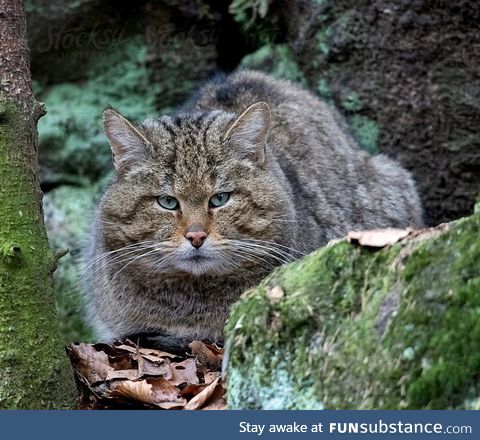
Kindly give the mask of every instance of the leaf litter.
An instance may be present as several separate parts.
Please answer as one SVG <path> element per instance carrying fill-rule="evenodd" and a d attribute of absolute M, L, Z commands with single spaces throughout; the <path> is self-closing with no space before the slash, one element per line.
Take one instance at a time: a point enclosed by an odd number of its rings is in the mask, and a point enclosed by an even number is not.
<path fill-rule="evenodd" d="M 78 409 L 160 409 L 195 410 L 199 409 L 220 410 L 226 409 L 225 390 L 221 375 L 221 367 L 223 356 L 223 349 L 213 344 L 207 344 L 194 340 L 189 346 L 191 352 L 180 355 L 154 349 L 140 347 L 128 339 L 110 344 L 88 344 L 84 343 L 72 344 L 66 348 L 75 373 L 79 393 Z"/>

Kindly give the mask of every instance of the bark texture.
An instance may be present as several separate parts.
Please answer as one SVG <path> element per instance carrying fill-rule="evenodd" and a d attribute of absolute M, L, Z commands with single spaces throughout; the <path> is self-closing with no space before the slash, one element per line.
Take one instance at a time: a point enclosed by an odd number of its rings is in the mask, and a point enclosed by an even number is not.
<path fill-rule="evenodd" d="M 57 258 L 49 247 L 44 225 L 38 176 L 37 139 L 36 123 L 44 112 L 43 106 L 36 101 L 32 93 L 26 31 L 24 3 L 19 0 L 0 0 L 0 409 L 27 409 L 66 408 L 73 404 L 75 392 L 72 373 L 61 343 L 57 324 L 52 282 L 52 274 L 55 269 Z"/>

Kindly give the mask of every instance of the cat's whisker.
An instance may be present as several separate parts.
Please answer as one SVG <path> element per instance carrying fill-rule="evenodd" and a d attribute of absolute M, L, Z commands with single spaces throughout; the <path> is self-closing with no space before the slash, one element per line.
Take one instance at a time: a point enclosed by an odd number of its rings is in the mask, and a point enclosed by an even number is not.
<path fill-rule="evenodd" d="M 94 263 L 98 265 L 94 270 L 87 275 L 86 279 L 89 279 L 98 272 L 102 271 L 114 266 L 118 263 L 123 259 L 129 255 L 134 254 L 139 252 L 151 250 L 153 245 L 154 244 L 158 245 L 158 242 L 148 241 L 140 242 L 130 245 L 129 245 L 114 251 L 111 251 L 104 254 L 94 262 L 89 265 L 90 268 Z M 112 254 L 117 253 L 118 251 L 119 255 L 115 255 L 111 259 Z M 120 252 L 125 250 L 128 252 Z M 106 264 L 102 263 L 106 260 Z M 134 258 L 134 256 L 130 258 Z"/>
<path fill-rule="evenodd" d="M 238 249 L 238 248 L 234 250 L 234 255 L 231 256 L 233 257 L 252 262 L 254 264 L 264 263 L 265 264 L 269 266 L 267 267 L 273 268 L 276 266 L 272 264 L 266 260 L 258 256 L 247 251 L 242 252 L 242 251 Z"/>
<path fill-rule="evenodd" d="M 273 254 L 275 253 L 255 250 L 251 250 L 251 254 L 261 255 L 262 256 L 267 257 L 281 264 L 287 264 L 292 261 L 283 257 Z"/>
<path fill-rule="evenodd" d="M 275 249 L 264 247 L 266 246 L 254 245 L 247 243 L 241 243 L 239 247 L 238 244 L 235 248 L 235 252 L 239 252 L 242 250 L 246 252 L 251 256 L 255 255 L 257 256 L 268 257 L 279 262 L 281 264 L 285 264 L 291 261 L 292 256 L 288 256 Z M 276 267 L 273 264 L 272 267 Z"/>
<path fill-rule="evenodd" d="M 83 267 L 84 272 L 94 265 L 99 263 L 103 260 L 115 254 L 120 253 L 124 251 L 129 251 L 122 255 L 125 255 L 147 247 L 151 248 L 151 246 L 156 242 L 150 241 L 144 241 L 142 242 L 133 243 L 131 244 L 114 250 L 101 253 L 99 256 L 88 262 L 88 265 Z"/>
<path fill-rule="evenodd" d="M 274 247 L 278 247 L 286 250 L 294 252 L 295 253 L 300 255 L 298 256 L 304 256 L 307 254 L 306 253 L 291 247 L 270 241 L 257 239 L 240 239 L 240 241 L 245 242 L 266 244 L 270 245 Z"/>
<path fill-rule="evenodd" d="M 272 258 L 276 258 L 280 261 L 281 259 L 283 264 L 291 261 L 295 258 L 292 255 L 281 249 L 277 249 L 271 246 L 268 246 L 257 243 L 246 242 L 242 242 L 242 246 L 245 250 L 247 248 L 254 252 L 260 253 L 262 254 L 271 256 Z"/>
<path fill-rule="evenodd" d="M 237 269 L 241 269 L 243 267 L 236 262 L 231 258 L 229 258 L 228 253 L 226 256 L 225 254 L 221 249 L 215 256 L 223 262 L 223 266 L 226 268 L 233 267 Z M 243 269 L 248 272 L 252 272 L 247 269 Z M 221 271 L 218 272 L 221 274 Z"/>
<path fill-rule="evenodd" d="M 133 263 L 141 258 L 143 258 L 156 253 L 160 253 L 164 249 L 157 247 L 153 249 L 152 249 L 137 256 L 133 257 L 132 257 L 112 276 L 111 281 L 113 282 L 116 277 L 127 267 L 131 265 Z"/>
<path fill-rule="evenodd" d="M 121 260 L 123 259 L 129 255 L 137 253 L 146 250 L 151 249 L 149 248 L 145 248 L 143 249 L 136 249 L 133 251 L 127 252 L 123 254 L 119 255 L 112 259 L 104 260 L 100 261 L 98 265 L 91 272 L 86 275 L 86 279 L 88 280 L 89 279 L 98 273 L 111 267 L 114 267 L 116 263 L 123 261 Z"/>

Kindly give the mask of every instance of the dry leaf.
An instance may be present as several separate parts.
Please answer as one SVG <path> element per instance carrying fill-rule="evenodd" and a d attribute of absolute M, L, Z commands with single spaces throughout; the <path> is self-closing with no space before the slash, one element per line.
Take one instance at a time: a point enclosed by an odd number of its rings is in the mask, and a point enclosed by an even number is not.
<path fill-rule="evenodd" d="M 173 406 L 170 404 L 176 404 L 177 407 L 182 406 L 186 403 L 186 399 L 179 397 L 179 389 L 170 382 L 162 378 L 155 378 L 151 379 L 147 379 L 147 381 L 152 387 L 153 403 L 156 405 L 162 405 L 168 404 L 169 408 Z"/>
<path fill-rule="evenodd" d="M 192 357 L 181 362 L 171 363 L 170 365 L 172 374 L 172 378 L 169 380 L 175 385 L 179 385 L 183 383 L 190 383 L 195 384 L 199 383 L 195 361 Z"/>
<path fill-rule="evenodd" d="M 139 370 L 135 369 L 125 369 L 127 370 L 122 370 L 110 371 L 107 376 L 105 380 L 109 381 L 117 379 L 123 379 L 134 380 L 139 378 L 140 377 Z"/>
<path fill-rule="evenodd" d="M 102 351 L 98 351 L 90 344 L 81 343 L 79 344 L 72 344 L 70 347 L 72 351 L 72 355 L 76 357 L 75 368 L 90 384 L 105 380 L 109 374 L 114 370 L 109 364 L 109 359 L 107 354 Z"/>
<path fill-rule="evenodd" d="M 208 384 L 212 382 L 221 376 L 221 372 L 219 371 L 212 371 L 204 373 L 204 380 L 205 384 Z"/>
<path fill-rule="evenodd" d="M 146 375 L 147 376 L 162 376 L 163 378 L 168 380 L 172 378 L 172 372 L 169 359 L 166 359 L 159 362 L 153 362 L 143 357 L 141 364 L 141 370 L 139 362 L 139 370 L 142 376 Z"/>
<path fill-rule="evenodd" d="M 193 410 L 198 409 L 206 403 L 206 402 L 212 395 L 219 382 L 220 378 L 218 378 L 206 387 L 198 394 L 194 397 L 185 405 L 184 410 Z"/>
<path fill-rule="evenodd" d="M 188 345 L 192 351 L 192 353 L 197 359 L 200 364 L 206 366 L 208 369 L 213 370 L 219 369 L 221 366 L 223 357 L 223 353 L 219 349 L 212 345 L 207 345 L 199 341 L 194 341 Z"/>
<path fill-rule="evenodd" d="M 132 381 L 128 380 L 124 381 L 116 381 L 111 384 L 110 391 L 110 397 L 117 397 L 130 398 L 142 402 L 152 404 L 153 402 L 153 398 L 152 385 L 148 383 L 146 379 L 138 381 Z"/>
<path fill-rule="evenodd" d="M 381 229 L 362 231 L 354 231 L 348 232 L 347 239 L 352 243 L 370 247 L 380 248 L 397 243 L 397 242 L 411 234 L 412 229 L 405 229 L 387 228 L 385 229 Z"/>
<path fill-rule="evenodd" d="M 185 397 L 188 399 L 190 399 L 198 394 L 210 384 L 200 383 L 202 384 L 189 384 L 180 391 L 180 396 Z"/>
<path fill-rule="evenodd" d="M 163 358 L 175 358 L 179 356 L 170 353 L 154 349 L 147 349 L 139 347 L 139 352 L 144 358 L 149 360 L 153 362 L 157 361 Z M 137 353 L 137 346 L 130 341 L 127 340 L 124 344 L 120 344 L 115 346 L 115 348 L 135 354 Z M 127 345 L 128 343 L 133 345 Z"/>
<path fill-rule="evenodd" d="M 212 394 L 206 403 L 201 409 L 204 410 L 225 410 L 227 405 L 225 397 L 226 391 L 221 380 L 217 386 Z"/>
<path fill-rule="evenodd" d="M 126 407 L 133 408 L 183 409 L 188 403 L 188 409 L 197 409 L 203 407 L 210 409 L 225 409 L 226 403 L 224 398 L 225 390 L 220 378 L 220 366 L 224 351 L 217 346 L 194 341 L 191 346 L 195 356 L 187 354 L 183 357 L 158 350 L 141 348 L 128 340 L 111 344 L 72 344 L 67 350 L 75 370 L 80 393 L 79 409 L 110 409 Z"/>
<path fill-rule="evenodd" d="M 186 401 L 183 397 L 178 397 L 178 388 L 174 386 L 166 380 L 162 378 L 156 378 L 154 379 L 146 379 L 138 381 L 133 381 L 129 380 L 123 381 L 117 381 L 111 384 L 110 393 L 110 397 L 119 397 L 133 399 L 148 404 L 160 406 L 168 408 L 183 406 Z"/>

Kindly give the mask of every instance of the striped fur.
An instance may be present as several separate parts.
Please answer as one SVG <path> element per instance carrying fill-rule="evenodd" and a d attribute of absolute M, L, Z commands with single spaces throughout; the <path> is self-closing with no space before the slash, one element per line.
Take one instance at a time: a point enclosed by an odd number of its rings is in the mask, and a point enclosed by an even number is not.
<path fill-rule="evenodd" d="M 420 204 L 411 175 L 393 161 L 382 155 L 374 157 L 360 150 L 349 134 L 345 132 L 337 114 L 315 96 L 286 81 L 279 81 L 258 72 L 241 71 L 205 84 L 185 107 L 174 115 L 148 120 L 135 127 L 143 140 L 130 142 L 135 133 L 118 134 L 127 124 L 115 126 L 115 118 L 110 121 L 115 138 L 110 137 L 111 146 L 126 139 L 138 149 L 127 148 L 129 161 L 123 161 L 115 179 L 107 189 L 97 210 L 84 256 L 90 318 L 100 338 L 108 340 L 139 333 L 157 335 L 155 340 L 161 345 L 182 344 L 192 338 L 221 341 L 223 326 L 230 306 L 242 292 L 256 284 L 276 266 L 299 257 L 352 230 L 386 227 L 418 226 L 422 224 Z M 204 251 L 212 258 L 205 262 L 180 262 L 189 250 L 184 231 L 193 224 L 202 226 L 209 232 Z M 159 207 L 156 197 L 167 193 L 181 200 L 181 210 L 167 211 Z M 231 198 L 225 206 L 214 209 L 208 208 L 208 200 L 213 194 L 231 190 Z M 270 108 L 262 104 L 246 120 L 238 118 L 250 105 L 264 101 Z M 250 154 L 254 145 L 258 154 Z M 117 156 L 124 150 L 118 146 Z"/>

